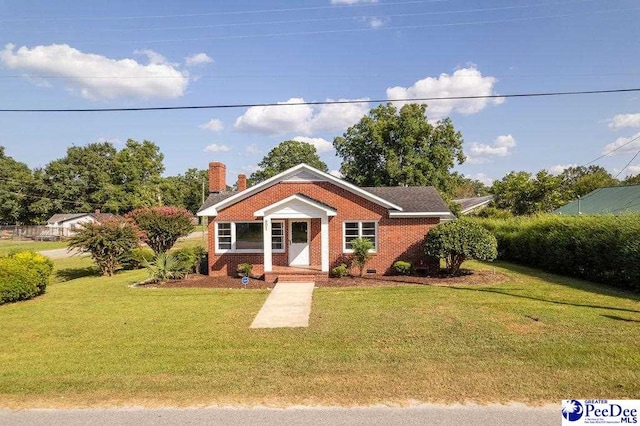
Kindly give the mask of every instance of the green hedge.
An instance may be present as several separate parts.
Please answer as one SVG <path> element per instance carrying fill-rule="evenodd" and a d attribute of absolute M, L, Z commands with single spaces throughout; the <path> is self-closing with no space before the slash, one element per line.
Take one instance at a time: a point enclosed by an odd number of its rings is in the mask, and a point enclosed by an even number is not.
<path fill-rule="evenodd" d="M 46 257 L 33 252 L 18 252 L 5 257 L 0 258 L 0 304 L 29 299 L 44 293 L 53 269 L 53 263 Z"/>
<path fill-rule="evenodd" d="M 640 290 L 640 214 L 617 216 L 569 216 L 549 215 L 530 217 L 521 217 L 503 220 L 493 219 L 476 219 L 480 224 L 493 233 L 498 241 L 498 258 L 539 268 L 547 271 L 603 283 L 627 289 Z"/>

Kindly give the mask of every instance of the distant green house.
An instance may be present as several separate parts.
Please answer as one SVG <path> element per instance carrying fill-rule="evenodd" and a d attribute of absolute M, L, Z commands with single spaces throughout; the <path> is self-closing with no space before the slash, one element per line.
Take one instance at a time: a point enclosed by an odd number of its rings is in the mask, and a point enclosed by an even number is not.
<path fill-rule="evenodd" d="M 599 188 L 580 198 L 555 210 L 555 214 L 571 215 L 582 214 L 594 215 L 601 214 L 612 214 L 617 215 L 627 213 L 640 213 L 640 185 L 629 185 L 627 186 L 620 186 Z"/>

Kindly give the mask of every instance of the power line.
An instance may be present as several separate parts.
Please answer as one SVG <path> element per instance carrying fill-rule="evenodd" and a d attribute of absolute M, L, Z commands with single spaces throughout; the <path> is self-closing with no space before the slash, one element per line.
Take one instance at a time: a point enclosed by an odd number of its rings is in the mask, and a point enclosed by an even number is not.
<path fill-rule="evenodd" d="M 603 0 L 575 0 L 561 2 L 538 4 L 532 4 L 484 8 L 464 9 L 394 14 L 379 15 L 351 16 L 346 16 L 323 18 L 288 20 L 268 21 L 246 22 L 226 23 L 207 25 L 156 27 L 113 28 L 99 29 L 99 31 L 110 32 L 140 31 L 181 30 L 206 29 L 266 25 L 299 24 L 338 21 L 351 21 L 359 19 L 363 20 L 370 19 L 384 19 L 410 17 L 430 16 L 490 12 L 510 10 L 525 9 L 554 6 L 560 6 L 596 2 L 600 2 Z M 34 32 L 45 32 L 50 30 L 42 29 Z"/>
<path fill-rule="evenodd" d="M 91 17 L 66 17 L 62 18 L 44 17 L 37 17 L 10 19 L 0 20 L 0 23 L 17 22 L 42 21 L 64 22 L 75 21 L 99 21 L 122 20 L 158 19 L 177 18 L 199 17 L 208 16 L 221 16 L 272 13 L 291 12 L 317 10 L 355 8 L 366 7 L 381 7 L 405 5 L 433 3 L 444 3 L 450 0 L 412 0 L 410 1 L 402 1 L 390 3 L 380 3 L 376 2 L 366 3 L 358 3 L 347 5 L 317 6 L 293 8 L 265 9 L 242 11 L 212 12 L 181 14 L 153 15 L 123 16 L 107 17 L 109 16 Z"/>
<path fill-rule="evenodd" d="M 206 105 L 174 106 L 148 107 L 118 108 L 96 108 L 74 109 L 0 109 L 0 112 L 40 112 L 44 113 L 53 112 L 118 112 L 141 111 L 184 110 L 213 109 L 227 109 L 261 107 L 307 106 L 346 104 L 356 104 L 398 102 L 420 102 L 450 100 L 491 99 L 514 98 L 545 97 L 580 95 L 621 93 L 640 92 L 640 88 L 625 88 L 621 89 L 592 90 L 574 91 L 538 92 L 497 95 L 479 95 L 411 98 L 396 99 L 344 100 L 311 101 L 307 102 L 273 103 L 220 104 Z"/>
<path fill-rule="evenodd" d="M 639 135 L 623 144 L 615 148 L 600 156 L 595 159 L 588 162 L 582 165 L 582 167 L 589 165 L 605 157 L 622 148 L 640 139 L 640 133 Z M 627 164 L 627 166 L 625 168 L 629 166 Z M 638 155 L 637 153 L 636 156 Z"/>
<path fill-rule="evenodd" d="M 136 39 L 132 40 L 106 41 L 87 41 L 77 40 L 69 42 L 75 44 L 100 44 L 155 43 L 186 42 L 208 40 L 226 40 L 256 38 L 311 35 L 329 34 L 352 33 L 374 31 L 381 31 L 449 27 L 455 27 L 471 25 L 482 25 L 521 22 L 561 18 L 599 13 L 609 13 L 629 11 L 638 11 L 638 8 L 625 8 L 623 9 L 612 9 L 550 15 L 478 21 L 471 21 L 451 23 L 425 24 L 397 26 L 386 26 L 374 28 L 357 28 L 326 30 L 272 33 L 262 33 L 239 35 L 199 37 L 175 39 L 143 40 Z"/>

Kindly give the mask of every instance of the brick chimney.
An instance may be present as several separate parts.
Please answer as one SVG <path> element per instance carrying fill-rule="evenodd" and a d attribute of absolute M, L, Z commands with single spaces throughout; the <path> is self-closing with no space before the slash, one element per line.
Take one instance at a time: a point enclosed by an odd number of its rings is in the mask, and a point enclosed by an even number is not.
<path fill-rule="evenodd" d="M 219 162 L 209 162 L 209 192 L 220 192 L 226 190 L 226 167 L 223 163 Z"/>
<path fill-rule="evenodd" d="M 240 191 L 244 191 L 247 187 L 247 178 L 245 174 L 240 174 L 238 175 L 237 186 L 237 190 Z"/>

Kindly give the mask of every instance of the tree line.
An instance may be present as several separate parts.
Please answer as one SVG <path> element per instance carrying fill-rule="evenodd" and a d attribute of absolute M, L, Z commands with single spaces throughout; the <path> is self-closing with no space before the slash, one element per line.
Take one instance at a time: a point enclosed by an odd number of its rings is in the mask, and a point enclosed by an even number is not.
<path fill-rule="evenodd" d="M 334 138 L 333 145 L 342 161 L 340 171 L 344 179 L 360 186 L 414 186 L 433 185 L 447 200 L 494 194 L 494 209 L 514 215 L 525 215 L 551 211 L 560 206 L 599 187 L 626 184 L 640 184 L 640 174 L 620 181 L 600 166 L 572 167 L 556 176 L 543 169 L 535 174 L 513 171 L 489 186 L 454 171 L 454 167 L 465 162 L 462 136 L 448 117 L 433 123 L 428 120 L 426 104 L 408 104 L 399 109 L 389 103 L 375 108 L 341 136 Z M 122 214 L 143 206 L 170 205 L 186 208 L 194 214 L 201 204 L 202 183 L 207 177 L 207 170 L 190 169 L 181 175 L 164 177 L 163 155 L 156 144 L 149 141 L 138 142 L 130 139 L 120 151 L 109 142 L 91 143 L 85 146 L 68 148 L 65 157 L 52 161 L 44 167 L 32 170 L 25 164 L 5 155 L 4 148 L 0 147 L 0 223 L 42 223 L 54 213 L 100 211 Z M 312 144 L 295 141 L 284 141 L 265 156 L 249 179 L 250 186 L 303 162 L 324 171 L 329 171 Z"/>

